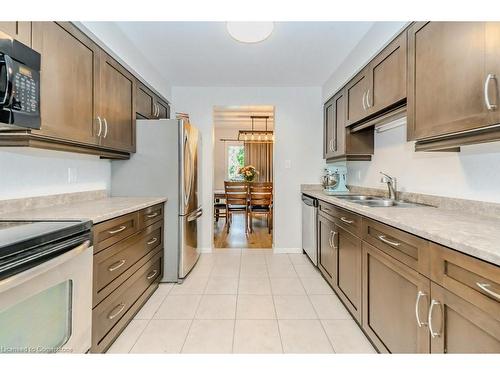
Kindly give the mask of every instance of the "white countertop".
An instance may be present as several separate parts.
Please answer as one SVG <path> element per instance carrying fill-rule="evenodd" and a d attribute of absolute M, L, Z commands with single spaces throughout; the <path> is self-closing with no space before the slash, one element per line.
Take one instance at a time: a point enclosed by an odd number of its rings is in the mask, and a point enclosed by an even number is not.
<path fill-rule="evenodd" d="M 367 207 L 328 195 L 321 191 L 303 190 L 303 193 L 389 225 L 450 248 L 495 264 L 500 266 L 500 219 L 482 216 L 455 210 L 448 210 L 431 207 Z"/>
<path fill-rule="evenodd" d="M 0 218 L 3 220 L 90 220 L 95 224 L 101 222 L 160 203 L 168 201 L 166 197 L 110 197 L 102 199 L 89 200 L 41 208 L 24 210 L 15 212 L 3 213 Z"/>

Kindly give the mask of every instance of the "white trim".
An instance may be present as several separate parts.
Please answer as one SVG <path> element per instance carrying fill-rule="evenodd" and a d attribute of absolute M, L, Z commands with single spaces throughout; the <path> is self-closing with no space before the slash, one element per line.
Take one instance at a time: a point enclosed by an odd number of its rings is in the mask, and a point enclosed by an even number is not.
<path fill-rule="evenodd" d="M 274 253 L 279 254 L 284 254 L 289 253 L 294 254 L 301 253 L 304 251 L 300 248 L 274 248 L 273 251 Z"/>
<path fill-rule="evenodd" d="M 213 251 L 213 249 L 211 248 L 199 248 L 201 254 L 202 253 L 212 253 Z"/>

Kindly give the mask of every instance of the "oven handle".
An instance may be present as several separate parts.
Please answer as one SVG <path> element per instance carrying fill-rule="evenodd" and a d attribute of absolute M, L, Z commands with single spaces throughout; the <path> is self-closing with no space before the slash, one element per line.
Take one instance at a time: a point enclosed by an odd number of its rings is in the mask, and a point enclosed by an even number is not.
<path fill-rule="evenodd" d="M 12 67 L 12 59 L 7 55 L 2 55 L 2 60 L 1 58 L 0 63 L 4 63 L 6 70 L 5 68 L 6 84 L 5 93 L 4 97 L 0 103 L 1 106 L 7 106 L 11 104 L 12 86 L 11 72 L 13 68 Z"/>
<path fill-rule="evenodd" d="M 3 280 L 0 280 L 0 293 L 11 288 L 13 288 L 28 281 L 61 265 L 79 256 L 86 251 L 91 249 L 89 240 L 85 240 L 85 241 L 71 250 L 64 253 L 56 257 L 34 267 L 9 277 Z M 47 252 L 48 255 L 51 252 Z"/>

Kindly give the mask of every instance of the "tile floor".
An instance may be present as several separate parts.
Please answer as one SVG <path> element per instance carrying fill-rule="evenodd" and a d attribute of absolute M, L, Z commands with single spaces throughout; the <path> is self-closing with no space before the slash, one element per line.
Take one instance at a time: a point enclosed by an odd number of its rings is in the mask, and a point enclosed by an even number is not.
<path fill-rule="evenodd" d="M 272 250 L 230 249 L 202 255 L 195 268 L 183 284 L 162 284 L 111 347 L 107 353 L 359 353 L 374 353 L 375 351 L 329 286 L 304 254 L 273 254 Z"/>

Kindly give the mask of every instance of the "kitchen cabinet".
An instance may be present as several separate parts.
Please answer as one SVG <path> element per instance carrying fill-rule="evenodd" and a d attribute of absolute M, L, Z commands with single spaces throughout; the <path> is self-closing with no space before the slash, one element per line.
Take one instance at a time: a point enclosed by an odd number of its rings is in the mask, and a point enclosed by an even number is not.
<path fill-rule="evenodd" d="M 102 123 L 102 128 L 100 128 L 100 144 L 108 148 L 131 152 L 135 152 L 135 90 L 134 77 L 125 69 L 106 53 L 102 50 L 99 61 L 99 79 L 100 87 L 98 109 L 99 116 Z"/>
<path fill-rule="evenodd" d="M 370 72 L 368 65 L 352 79 L 347 85 L 345 89 L 346 93 L 347 106 L 346 115 L 346 125 L 348 126 L 356 123 L 363 119 L 370 114 L 369 107 L 367 104 L 367 93 L 370 86 L 369 82 L 370 78 L 369 74 Z"/>
<path fill-rule="evenodd" d="M 137 81 L 136 90 L 136 111 L 138 119 L 149 119 L 153 118 L 153 110 L 154 94 L 143 85 Z"/>
<path fill-rule="evenodd" d="M 485 129 L 485 127 L 499 123 L 500 117 L 498 106 L 498 76 L 500 72 L 498 60 L 500 43 L 498 33 L 500 29 L 499 23 L 471 22 L 419 22 L 412 25 L 408 31 L 409 64 L 408 73 L 408 140 L 417 140 L 416 150 L 453 149 L 461 145 L 496 140 L 499 136 L 498 129 Z"/>
<path fill-rule="evenodd" d="M 318 261 L 318 267 L 325 278 L 332 286 L 336 284 L 337 276 L 337 249 L 334 237 L 337 235 L 335 223 L 329 218 L 322 214 L 318 214 L 318 244 L 319 248 Z"/>
<path fill-rule="evenodd" d="M 170 117 L 170 106 L 166 103 L 158 99 L 156 102 L 156 104 L 158 111 L 158 118 L 161 119 L 169 119 Z"/>
<path fill-rule="evenodd" d="M 363 329 L 381 352 L 396 353 L 428 353 L 430 349 L 430 339 L 427 324 L 427 313 L 430 299 L 430 281 L 424 276 L 407 266 L 394 259 L 375 247 L 364 242 L 362 255 L 363 271 Z"/>
<path fill-rule="evenodd" d="M 53 138 L 93 145 L 98 144 L 97 134 L 95 129 L 98 79 L 95 73 L 98 69 L 99 59 L 99 48 L 81 32 L 69 23 L 43 22 L 33 22 L 33 48 L 41 54 L 41 129 L 32 133 Z"/>
<path fill-rule="evenodd" d="M 25 21 L 2 21 L 0 24 L 0 31 L 5 33 L 24 44 L 31 47 L 32 39 L 32 28 L 31 22 Z"/>

